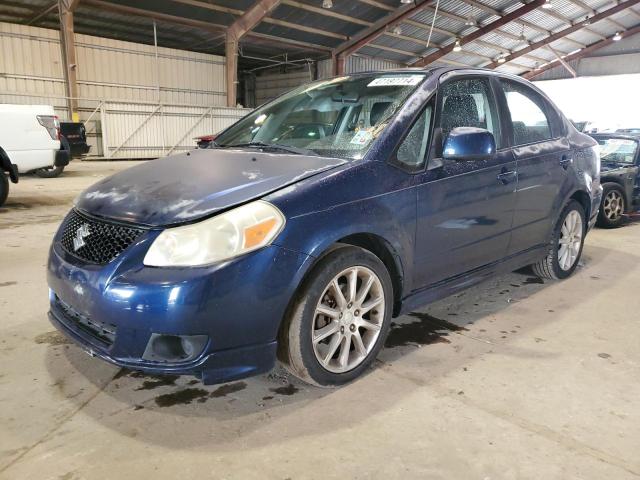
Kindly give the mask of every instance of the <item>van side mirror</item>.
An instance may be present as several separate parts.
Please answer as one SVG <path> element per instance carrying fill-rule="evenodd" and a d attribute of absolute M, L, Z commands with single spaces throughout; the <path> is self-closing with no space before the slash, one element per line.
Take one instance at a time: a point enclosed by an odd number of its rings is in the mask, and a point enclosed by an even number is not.
<path fill-rule="evenodd" d="M 443 152 L 443 159 L 458 161 L 464 161 L 485 160 L 494 158 L 496 151 L 496 144 L 495 139 L 492 133 L 485 129 L 470 127 L 458 127 L 451 130 L 444 143 Z"/>

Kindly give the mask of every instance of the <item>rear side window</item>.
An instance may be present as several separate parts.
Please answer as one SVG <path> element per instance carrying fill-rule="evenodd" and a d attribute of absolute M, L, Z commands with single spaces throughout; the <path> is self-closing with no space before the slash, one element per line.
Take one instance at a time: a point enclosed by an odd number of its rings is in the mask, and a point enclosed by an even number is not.
<path fill-rule="evenodd" d="M 503 88 L 511 117 L 514 140 L 514 146 L 522 145 L 540 142 L 553 138 L 551 123 L 546 104 L 542 98 L 529 88 L 519 83 L 501 79 L 500 82 Z"/>

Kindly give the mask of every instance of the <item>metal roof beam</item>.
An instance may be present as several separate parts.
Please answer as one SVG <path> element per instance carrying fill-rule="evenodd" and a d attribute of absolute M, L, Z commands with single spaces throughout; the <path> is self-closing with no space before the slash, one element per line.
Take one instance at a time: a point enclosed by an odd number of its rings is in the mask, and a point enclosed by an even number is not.
<path fill-rule="evenodd" d="M 522 49 L 512 53 L 505 58 L 507 62 L 550 44 L 555 41 L 563 39 L 569 34 L 577 31 L 581 29 L 586 25 L 606 18 L 634 5 L 640 3 L 640 0 L 626 0 L 610 8 L 598 13 L 589 19 L 578 22 L 571 26 L 553 34 L 542 40 L 533 43 Z M 499 65 L 496 61 L 486 65 L 486 68 L 495 68 Z"/>
<path fill-rule="evenodd" d="M 580 59 L 586 57 L 595 51 L 614 43 L 613 36 L 595 43 L 576 53 L 565 56 L 563 61 L 567 62 Z M 522 76 L 527 79 L 532 79 L 547 71 L 557 67 L 558 65 L 554 63 L 549 63 L 541 68 L 524 73 Z M 629 37 L 640 33 L 640 25 L 639 25 L 627 30 L 625 37 Z"/>
<path fill-rule="evenodd" d="M 261 21 L 267 23 L 318 35 L 325 36 L 342 40 L 346 40 L 348 37 L 344 35 L 317 28 L 307 26 L 265 16 Z M 212 4 L 201 0 L 172 0 L 173 2 L 219 12 L 226 13 L 236 16 L 242 16 L 245 12 L 238 9 Z M 301 3 L 299 2 L 289 2 L 292 3 Z M 287 3 L 283 0 L 282 3 Z"/>
<path fill-rule="evenodd" d="M 525 14 L 534 10 L 543 4 L 545 0 L 533 0 L 532 2 L 515 10 L 495 21 L 490 23 L 459 39 L 461 45 L 468 43 L 509 23 Z M 454 44 L 451 44 L 437 51 L 424 57 L 411 65 L 413 66 L 425 66 L 453 51 Z"/>
<path fill-rule="evenodd" d="M 149 10 L 112 3 L 104 0 L 83 0 L 83 5 L 88 5 L 103 10 L 121 14 L 138 16 L 155 19 L 159 21 L 174 24 L 185 25 L 191 27 L 198 28 L 210 32 L 224 32 L 227 27 L 226 25 L 167 14 Z M 331 51 L 330 47 L 271 35 L 254 32 L 247 33 L 247 37 L 257 38 L 284 45 L 289 45 L 306 48 L 327 53 Z"/>
<path fill-rule="evenodd" d="M 374 24 L 358 34 L 351 39 L 343 43 L 334 49 L 333 54 L 334 73 L 341 75 L 344 71 L 344 64 L 347 57 L 385 33 L 391 27 L 402 22 L 429 5 L 434 0 L 426 0 L 420 1 L 416 0 L 415 4 L 409 4 L 399 8 L 378 20 Z"/>
<path fill-rule="evenodd" d="M 27 25 L 31 25 L 55 10 L 58 8 L 58 2 L 57 0 L 48 6 L 40 10 L 34 15 L 24 22 Z"/>

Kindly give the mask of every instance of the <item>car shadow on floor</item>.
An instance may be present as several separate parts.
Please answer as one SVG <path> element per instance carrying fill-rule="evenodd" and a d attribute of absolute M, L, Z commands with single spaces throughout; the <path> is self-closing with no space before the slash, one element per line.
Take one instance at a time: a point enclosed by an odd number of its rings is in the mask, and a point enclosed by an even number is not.
<path fill-rule="evenodd" d="M 328 415 L 321 423 L 311 420 L 297 426 L 295 435 L 315 434 L 349 427 L 393 406 L 396 402 L 417 388 L 428 386 L 453 370 L 464 369 L 479 355 L 498 349 L 505 355 L 540 357 L 558 354 L 535 351 L 535 345 L 534 330 L 557 319 L 564 309 L 571 309 L 572 299 L 541 312 L 532 312 L 518 305 L 558 282 L 540 280 L 528 268 L 484 282 L 470 289 L 393 320 L 386 345 L 369 373 L 355 382 L 340 389 L 315 388 L 299 381 L 280 366 L 268 374 L 221 385 L 205 386 L 192 377 L 153 376 L 118 368 L 86 355 L 81 349 L 62 338 L 62 342 L 51 341 L 47 356 L 48 371 L 60 397 L 76 403 L 80 412 L 104 426 L 142 441 L 177 448 L 210 444 L 223 448 L 225 443 L 239 437 L 250 437 L 252 443 L 274 441 L 273 432 L 282 429 L 281 438 L 287 437 L 287 418 L 305 408 L 334 410 L 336 404 L 341 405 L 341 415 Z M 578 273 L 567 282 L 591 282 L 601 290 L 607 285 L 589 272 L 596 265 L 622 253 L 590 245 L 585 251 Z M 512 310 L 514 322 L 507 327 L 493 323 L 495 315 Z M 532 337 L 532 348 L 512 345 L 510 339 Z M 410 372 L 411 381 L 400 382 L 401 370 Z"/>

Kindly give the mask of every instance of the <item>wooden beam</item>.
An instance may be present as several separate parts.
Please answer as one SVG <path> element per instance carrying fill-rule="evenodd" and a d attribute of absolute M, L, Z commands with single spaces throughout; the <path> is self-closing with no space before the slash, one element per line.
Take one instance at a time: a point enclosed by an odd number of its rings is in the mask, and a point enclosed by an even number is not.
<path fill-rule="evenodd" d="M 545 0 L 533 0 L 532 2 L 513 11 L 497 20 L 486 25 L 459 39 L 461 45 L 468 43 L 509 23 L 525 14 L 534 10 L 543 4 Z M 411 65 L 413 66 L 426 66 L 445 55 L 453 51 L 454 45 L 453 43 L 439 50 L 438 51 L 426 56 Z"/>
<path fill-rule="evenodd" d="M 575 32 L 581 29 L 586 25 L 603 19 L 608 17 L 640 2 L 640 0 L 626 0 L 616 5 L 593 16 L 589 19 L 578 22 L 571 26 L 555 33 L 542 40 L 533 43 L 522 49 L 512 53 L 505 58 L 507 62 L 550 44 L 555 41 L 562 39 L 567 35 Z M 486 65 L 486 68 L 495 68 L 499 65 L 496 61 Z"/>
<path fill-rule="evenodd" d="M 573 54 L 565 56 L 564 61 L 567 62 L 580 59 L 588 56 L 592 53 L 613 43 L 614 43 L 613 36 L 595 43 Z M 527 72 L 521 76 L 527 79 L 532 79 L 538 76 L 544 72 L 560 66 L 554 62 L 555 63 L 550 63 L 541 68 Z M 625 38 L 635 35 L 640 34 L 640 25 L 639 25 L 625 31 Z"/>
<path fill-rule="evenodd" d="M 241 16 L 235 20 L 233 24 L 229 26 L 226 32 L 225 44 L 226 66 L 227 92 L 227 107 L 235 107 L 237 103 L 237 72 L 238 50 L 239 41 L 258 24 L 274 9 L 280 4 L 280 0 L 258 0 Z"/>

